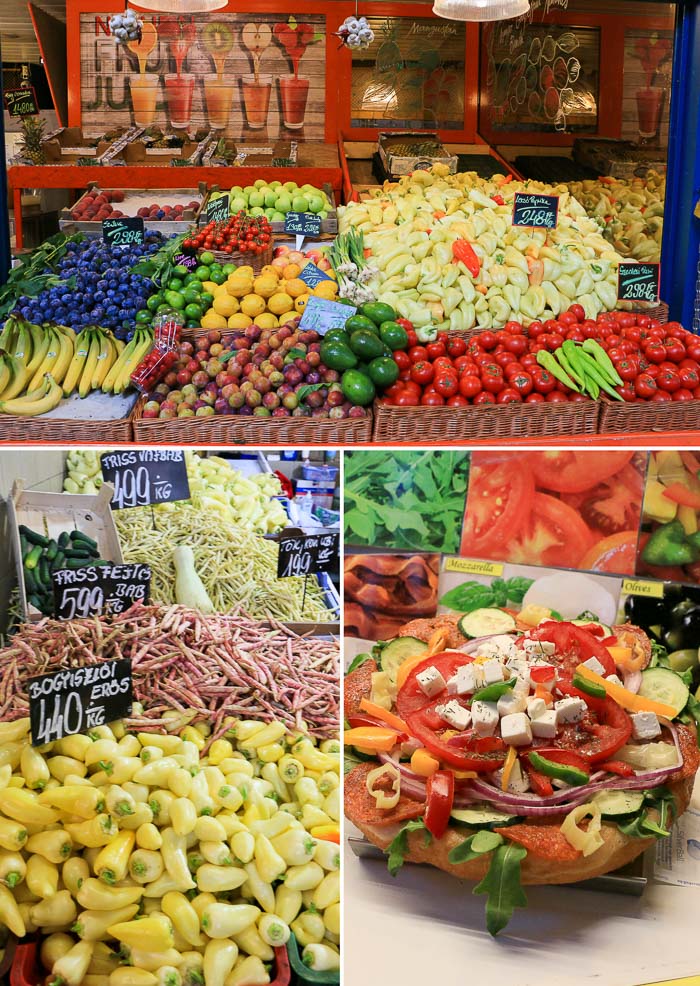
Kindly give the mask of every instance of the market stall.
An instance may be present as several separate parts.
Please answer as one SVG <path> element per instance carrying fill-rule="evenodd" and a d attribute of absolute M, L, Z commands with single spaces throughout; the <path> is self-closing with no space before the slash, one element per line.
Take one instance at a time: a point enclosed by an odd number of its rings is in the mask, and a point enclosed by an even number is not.
<path fill-rule="evenodd" d="M 672 941 L 697 897 L 697 801 L 691 794 L 698 764 L 698 649 L 694 624 L 700 599 L 691 559 L 696 512 L 689 508 L 688 461 L 671 452 L 453 452 L 424 450 L 420 452 L 351 452 L 346 467 L 345 595 L 346 665 L 345 693 L 347 933 L 360 935 L 387 975 L 379 934 L 410 935 L 422 929 L 421 946 L 394 957 L 393 975 L 444 974 L 461 955 L 482 982 L 495 983 L 511 970 L 524 983 L 557 981 L 551 958 L 577 957 L 566 976 L 575 984 L 600 976 L 620 986 L 634 986 L 698 973 L 688 949 L 659 954 L 658 943 Z M 641 919 L 654 923 L 656 950 L 644 943 L 622 965 L 615 942 Z M 348 957 L 345 974 L 359 976 L 359 965 Z"/>
<path fill-rule="evenodd" d="M 326 462 L 268 454 L 216 456 L 178 451 L 124 453 L 78 450 L 59 454 L 60 472 L 26 473 L 17 452 L 0 456 L 3 505 L 12 548 L 0 571 L 3 593 L 0 632 L 2 767 L 2 924 L 14 983 L 37 984 L 50 975 L 80 986 L 98 976 L 111 982 L 264 984 L 338 983 L 340 946 L 338 608 L 338 514 L 332 510 L 337 469 Z"/>

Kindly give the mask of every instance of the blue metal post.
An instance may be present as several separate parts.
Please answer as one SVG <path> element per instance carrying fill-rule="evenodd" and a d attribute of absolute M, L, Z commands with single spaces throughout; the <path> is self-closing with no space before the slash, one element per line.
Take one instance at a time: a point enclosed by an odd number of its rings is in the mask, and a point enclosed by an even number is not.
<path fill-rule="evenodd" d="M 11 265 L 9 226 L 8 192 L 7 181 L 6 156 L 5 148 L 2 92 L 3 88 L 2 81 L 2 60 L 0 51 L 0 285 L 5 284 Z"/>
<path fill-rule="evenodd" d="M 700 197 L 700 11 L 697 0 L 687 0 L 678 4 L 673 63 L 669 134 L 668 166 L 662 251 L 662 272 L 661 297 L 670 304 L 670 318 L 680 321 L 688 328 L 692 327 L 700 244 L 700 220 L 694 217 L 693 212 Z"/>

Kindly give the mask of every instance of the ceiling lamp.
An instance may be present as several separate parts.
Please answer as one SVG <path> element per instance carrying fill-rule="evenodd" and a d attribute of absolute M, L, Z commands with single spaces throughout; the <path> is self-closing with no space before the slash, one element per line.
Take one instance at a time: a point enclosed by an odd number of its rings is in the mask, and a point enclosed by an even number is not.
<path fill-rule="evenodd" d="M 433 13 L 442 18 L 453 20 L 475 22 L 485 22 L 505 20 L 527 14 L 530 10 L 529 0 L 434 0 Z"/>
<path fill-rule="evenodd" d="M 162 13 L 179 14 L 199 13 L 216 11 L 228 6 L 228 0 L 138 0 L 134 0 L 133 6 L 140 10 Z"/>

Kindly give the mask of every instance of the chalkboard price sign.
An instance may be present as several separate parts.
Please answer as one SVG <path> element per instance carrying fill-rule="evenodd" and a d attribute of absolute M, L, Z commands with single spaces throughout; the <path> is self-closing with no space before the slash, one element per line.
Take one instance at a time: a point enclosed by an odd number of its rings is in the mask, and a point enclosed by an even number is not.
<path fill-rule="evenodd" d="M 658 303 L 660 287 L 660 265 L 656 263 L 645 263 L 625 262 L 619 264 L 618 277 L 618 300 L 642 301 L 654 303 Z"/>
<path fill-rule="evenodd" d="M 58 570 L 52 574 L 56 618 L 64 620 L 71 620 L 104 614 L 118 615 L 136 602 L 147 602 L 150 590 L 151 571 L 149 566 L 137 563 L 131 564 L 112 564 L 96 566 L 88 566 L 75 570 Z"/>
<path fill-rule="evenodd" d="M 186 254 L 177 254 L 174 258 L 173 262 L 175 266 L 183 266 L 191 270 L 197 267 L 198 261 L 196 255 Z"/>
<path fill-rule="evenodd" d="M 312 289 L 325 280 L 331 280 L 331 278 L 321 269 L 310 261 L 302 270 L 298 277 L 303 281 Z"/>
<path fill-rule="evenodd" d="M 39 111 L 37 103 L 35 91 L 33 86 L 25 86 L 14 89 L 9 89 L 4 91 L 4 100 L 6 109 L 11 117 L 18 117 L 30 115 L 36 115 Z"/>
<path fill-rule="evenodd" d="M 214 199 L 210 198 L 207 204 L 206 213 L 207 222 L 219 222 L 229 219 L 229 211 L 230 207 L 229 203 L 230 199 L 229 193 L 225 193 Z"/>
<path fill-rule="evenodd" d="M 129 246 L 133 244 L 143 244 L 145 232 L 143 218 L 137 217 L 120 217 L 104 219 L 102 223 L 102 232 L 105 243 L 114 246 Z"/>
<path fill-rule="evenodd" d="M 114 485 L 114 493 L 111 503 L 112 509 L 124 509 L 166 502 L 189 499 L 190 495 L 184 452 L 164 449 L 143 449 L 134 451 L 106 453 L 101 456 L 101 464 L 104 481 Z"/>
<path fill-rule="evenodd" d="M 279 549 L 277 578 L 297 577 L 327 571 L 333 567 L 337 560 L 339 548 L 339 533 L 327 533 L 323 534 L 288 538 L 284 538 L 279 541 Z"/>
<path fill-rule="evenodd" d="M 29 679 L 28 686 L 32 746 L 41 746 L 58 740 L 65 736 L 83 732 L 128 716 L 131 712 L 133 700 L 131 661 L 126 659 L 98 663 L 79 668 L 69 668 Z"/>
<path fill-rule="evenodd" d="M 554 196 L 533 194 L 515 193 L 512 222 L 512 226 L 535 228 L 547 228 L 552 229 L 556 228 L 558 218 L 559 196 Z"/>
<path fill-rule="evenodd" d="M 331 328 L 343 328 L 348 318 L 357 312 L 357 308 L 317 297 L 311 296 L 306 304 L 299 326 L 302 331 L 313 330 L 324 336 Z"/>
<path fill-rule="evenodd" d="M 304 236 L 312 235 L 317 236 L 321 230 L 321 218 L 313 213 L 293 212 L 288 212 L 285 217 L 284 232 Z"/>

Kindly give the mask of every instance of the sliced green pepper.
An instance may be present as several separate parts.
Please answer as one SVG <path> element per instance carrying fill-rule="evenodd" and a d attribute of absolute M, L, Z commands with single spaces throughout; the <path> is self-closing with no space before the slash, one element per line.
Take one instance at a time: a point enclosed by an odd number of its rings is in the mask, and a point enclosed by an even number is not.
<path fill-rule="evenodd" d="M 588 783 L 589 779 L 589 775 L 584 771 L 572 765 L 562 764 L 551 761 L 533 751 L 528 754 L 529 762 L 533 768 L 546 776 L 561 780 L 571 785 L 579 786 Z"/>
<path fill-rule="evenodd" d="M 595 698 L 604 699 L 607 694 L 603 686 L 586 678 L 575 672 L 572 682 L 574 687 L 583 692 Z"/>
<path fill-rule="evenodd" d="M 662 525 L 653 532 L 642 551 L 642 558 L 648 564 L 666 566 L 680 566 L 694 563 L 700 553 L 697 546 L 688 540 L 682 524 L 678 519 Z"/>

